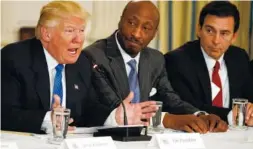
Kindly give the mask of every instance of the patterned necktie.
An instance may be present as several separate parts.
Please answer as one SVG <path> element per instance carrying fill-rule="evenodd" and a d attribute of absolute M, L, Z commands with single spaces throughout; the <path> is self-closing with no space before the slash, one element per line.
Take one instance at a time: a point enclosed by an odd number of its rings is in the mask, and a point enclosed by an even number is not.
<path fill-rule="evenodd" d="M 212 103 L 213 106 L 222 107 L 223 107 L 222 96 L 222 86 L 220 77 L 218 72 L 219 72 L 220 67 L 220 63 L 217 61 L 214 67 L 212 77 L 212 81 L 216 86 L 220 88 L 220 90 L 214 99 Z"/>
<path fill-rule="evenodd" d="M 62 71 L 64 67 L 64 65 L 63 64 L 59 64 L 55 67 L 56 71 L 55 77 L 54 79 L 53 94 L 53 95 L 57 94 L 60 98 L 60 104 L 62 104 L 63 93 L 62 82 Z M 54 97 L 52 100 L 52 106 L 54 103 Z"/>
<path fill-rule="evenodd" d="M 133 59 L 131 60 L 127 63 L 130 67 L 131 69 L 128 77 L 129 87 L 130 85 L 130 90 L 133 91 L 134 95 L 134 100 L 133 98 L 132 103 L 139 103 L 140 101 L 140 91 L 139 87 L 138 74 L 136 68 L 136 61 L 137 60 Z"/>

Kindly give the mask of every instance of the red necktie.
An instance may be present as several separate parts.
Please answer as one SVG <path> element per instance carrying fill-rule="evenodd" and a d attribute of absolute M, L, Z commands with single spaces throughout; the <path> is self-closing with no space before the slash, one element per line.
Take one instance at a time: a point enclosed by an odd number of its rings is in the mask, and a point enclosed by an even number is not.
<path fill-rule="evenodd" d="M 212 103 L 213 106 L 222 107 L 223 107 L 222 98 L 222 88 L 221 81 L 218 71 L 219 73 L 220 65 L 220 64 L 217 60 L 216 63 L 214 67 L 212 77 L 212 81 L 216 86 L 220 88 L 220 90 L 214 99 Z"/>

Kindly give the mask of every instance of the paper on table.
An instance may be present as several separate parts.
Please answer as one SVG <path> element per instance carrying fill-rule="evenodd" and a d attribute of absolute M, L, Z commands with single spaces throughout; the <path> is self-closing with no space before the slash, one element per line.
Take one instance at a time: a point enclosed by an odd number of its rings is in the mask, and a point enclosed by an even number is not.
<path fill-rule="evenodd" d="M 76 129 L 72 131 L 68 131 L 69 134 L 91 134 L 95 132 L 96 132 L 98 127 L 76 127 Z"/>

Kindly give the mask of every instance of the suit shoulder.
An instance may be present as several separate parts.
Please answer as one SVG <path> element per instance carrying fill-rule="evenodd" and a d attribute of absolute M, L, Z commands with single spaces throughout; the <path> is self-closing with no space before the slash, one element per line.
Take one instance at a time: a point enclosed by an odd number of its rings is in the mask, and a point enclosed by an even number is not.
<path fill-rule="evenodd" d="M 31 41 L 35 39 L 29 39 L 27 40 L 16 42 L 9 44 L 2 48 L 1 53 L 1 58 L 4 60 L 22 60 L 22 58 L 27 58 L 27 55 L 30 55 L 30 51 Z"/>
<path fill-rule="evenodd" d="M 197 40 L 193 41 L 187 42 L 186 43 L 177 48 L 172 50 L 172 51 L 167 52 L 165 55 L 165 57 L 172 56 L 170 55 L 175 56 L 179 56 L 186 55 L 189 51 L 190 53 L 191 49 L 196 48 L 199 44 Z"/>
<path fill-rule="evenodd" d="M 163 55 L 159 50 L 148 47 L 145 49 L 149 54 L 150 55 L 153 57 L 163 57 Z"/>
<path fill-rule="evenodd" d="M 246 50 L 236 46 L 232 45 L 231 45 L 228 50 L 228 52 L 231 52 L 237 54 L 243 54 L 243 55 L 247 54 Z"/>
<path fill-rule="evenodd" d="M 83 52 L 89 56 L 95 57 L 93 56 L 98 55 L 104 54 L 104 52 L 106 45 L 106 39 L 102 39 L 100 40 L 99 40 L 90 45 L 85 48 L 84 48 Z"/>

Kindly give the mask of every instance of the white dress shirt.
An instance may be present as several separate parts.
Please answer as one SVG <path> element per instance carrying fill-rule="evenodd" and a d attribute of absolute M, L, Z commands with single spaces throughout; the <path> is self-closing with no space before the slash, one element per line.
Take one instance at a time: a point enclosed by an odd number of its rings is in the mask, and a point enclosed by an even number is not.
<path fill-rule="evenodd" d="M 118 40 L 117 37 L 118 32 L 116 32 L 115 37 L 116 42 L 119 50 L 123 58 L 127 74 L 128 77 L 131 69 L 131 67 L 127 64 L 130 60 L 135 59 L 136 61 L 136 65 L 137 67 L 135 68 L 138 68 L 137 71 L 138 72 L 139 67 L 138 67 L 139 65 L 140 53 L 139 53 L 133 58 L 122 49 L 121 45 L 120 45 Z M 115 118 L 116 110 L 115 108 L 110 114 L 109 116 L 106 120 L 104 124 L 104 125 L 109 126 L 118 126 L 118 125 Z M 165 115 L 165 112 L 162 113 L 162 118 L 161 120 L 162 122 Z M 161 122 L 162 126 L 164 125 Z"/>
<path fill-rule="evenodd" d="M 223 107 L 225 108 L 229 108 L 229 89 L 229 82 L 228 78 L 227 69 L 224 59 L 223 60 L 224 54 L 219 58 L 218 62 L 220 63 L 220 68 L 219 73 L 218 71 L 221 80 L 222 90 L 222 95 Z M 212 92 L 211 90 L 212 96 L 212 102 L 218 93 L 220 89 L 212 82 L 212 75 L 213 71 L 216 61 L 216 60 L 207 55 L 205 51 L 204 51 L 202 47 L 201 48 L 202 52 L 206 63 L 209 74 L 210 81 Z"/>
<path fill-rule="evenodd" d="M 222 98 L 223 104 L 223 108 L 229 108 L 230 100 L 229 84 L 229 80 L 228 76 L 227 69 L 224 59 L 224 54 L 223 54 L 218 61 L 219 61 L 220 65 L 219 75 L 221 80 L 222 88 L 222 94 L 223 100 Z M 215 96 L 218 94 L 219 90 L 219 88 L 213 83 L 212 82 L 212 78 L 213 68 L 216 62 L 216 60 L 207 55 L 207 54 L 201 46 L 201 48 L 202 52 L 204 56 L 204 57 L 207 67 L 209 74 L 210 81 L 211 85 L 212 100 L 214 100 Z M 228 122 L 231 126 L 232 122 L 232 111 L 230 111 L 227 116 Z"/>
<path fill-rule="evenodd" d="M 50 107 L 51 107 L 53 95 L 53 90 L 54 80 L 56 72 L 55 67 L 59 64 L 48 52 L 45 48 L 43 48 L 48 68 L 49 75 L 50 87 Z M 52 131 L 51 114 L 51 111 L 48 111 L 45 116 L 41 127 L 41 130 L 43 130 L 48 133 L 51 131 Z M 63 92 L 62 107 L 66 107 L 66 86 L 65 69 L 65 63 L 64 66 L 62 73 L 62 86 Z"/>

